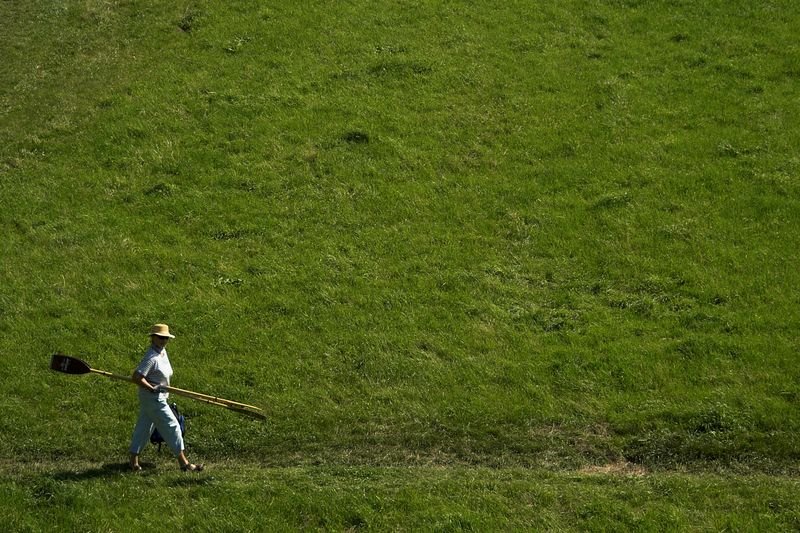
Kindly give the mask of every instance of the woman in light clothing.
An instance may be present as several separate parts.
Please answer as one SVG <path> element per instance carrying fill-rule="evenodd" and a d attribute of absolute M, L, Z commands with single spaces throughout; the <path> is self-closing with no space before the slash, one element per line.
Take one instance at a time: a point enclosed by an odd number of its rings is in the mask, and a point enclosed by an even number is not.
<path fill-rule="evenodd" d="M 132 379 L 139 387 L 138 394 L 140 405 L 139 417 L 133 432 L 130 449 L 130 466 L 133 471 L 140 471 L 139 457 L 140 453 L 147 443 L 154 428 L 157 429 L 177 459 L 182 470 L 197 472 L 204 470 L 202 464 L 196 465 L 189 462 L 184 453 L 184 444 L 179 424 L 167 401 L 169 394 L 165 387 L 169 386 L 172 369 L 165 347 L 169 340 L 175 338 L 169 331 L 168 324 L 155 324 L 150 331 L 151 345 L 138 366 L 133 372 Z"/>

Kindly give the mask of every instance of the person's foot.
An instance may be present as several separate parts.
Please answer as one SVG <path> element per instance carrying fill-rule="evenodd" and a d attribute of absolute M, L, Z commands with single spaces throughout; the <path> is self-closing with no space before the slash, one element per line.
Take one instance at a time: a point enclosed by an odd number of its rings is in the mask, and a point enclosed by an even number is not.
<path fill-rule="evenodd" d="M 131 463 L 130 467 L 132 472 L 138 472 L 142 470 L 142 467 L 137 463 Z"/>
<path fill-rule="evenodd" d="M 188 463 L 180 467 L 182 471 L 195 472 L 200 472 L 204 470 L 204 465 L 202 464 L 194 464 Z"/>

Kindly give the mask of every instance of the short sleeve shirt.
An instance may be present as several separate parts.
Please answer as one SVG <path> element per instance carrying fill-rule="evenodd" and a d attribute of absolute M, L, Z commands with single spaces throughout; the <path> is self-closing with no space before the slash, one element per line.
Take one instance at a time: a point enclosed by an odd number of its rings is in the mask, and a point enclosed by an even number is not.
<path fill-rule="evenodd" d="M 169 386 L 173 371 L 165 348 L 160 350 L 152 345 L 147 351 L 135 371 L 143 376 L 152 386 Z M 169 393 L 160 393 L 159 396 L 163 398 L 167 397 Z M 151 393 L 141 388 L 140 393 L 151 394 Z"/>

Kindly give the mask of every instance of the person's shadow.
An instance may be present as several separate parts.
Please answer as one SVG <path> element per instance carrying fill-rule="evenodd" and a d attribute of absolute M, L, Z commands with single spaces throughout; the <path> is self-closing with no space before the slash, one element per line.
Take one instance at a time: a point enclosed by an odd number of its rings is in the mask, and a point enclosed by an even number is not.
<path fill-rule="evenodd" d="M 121 476 L 148 476 L 157 474 L 158 470 L 156 463 L 139 462 L 143 469 L 139 472 L 132 472 L 128 463 L 112 463 L 82 471 L 77 471 L 73 470 L 54 473 L 51 478 L 58 481 L 78 482 L 104 478 L 109 478 Z M 169 483 L 173 486 L 186 486 L 201 485 L 213 482 L 213 478 L 206 476 L 198 477 L 194 475 L 187 476 L 189 477 L 174 479 Z"/>
<path fill-rule="evenodd" d="M 112 463 L 82 471 L 66 471 L 55 473 L 52 478 L 61 481 L 83 481 L 95 479 L 113 477 L 123 475 L 134 475 L 126 461 L 125 463 Z M 146 463 L 141 463 L 144 472 L 156 466 Z"/>

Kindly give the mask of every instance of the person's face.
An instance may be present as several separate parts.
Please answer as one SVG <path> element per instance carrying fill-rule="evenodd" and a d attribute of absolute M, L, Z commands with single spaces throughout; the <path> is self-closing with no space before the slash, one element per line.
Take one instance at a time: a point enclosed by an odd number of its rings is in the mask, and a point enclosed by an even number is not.
<path fill-rule="evenodd" d="M 166 345 L 170 339 L 169 337 L 163 337 L 155 335 L 152 336 L 152 341 L 154 345 L 160 349 L 163 349 Z"/>

